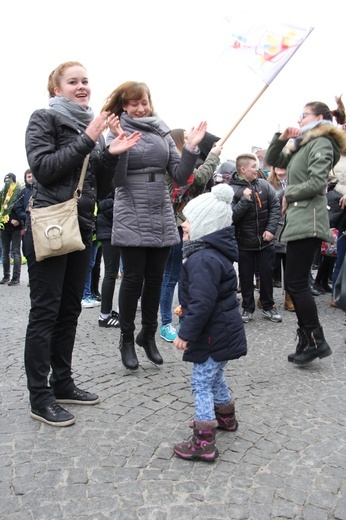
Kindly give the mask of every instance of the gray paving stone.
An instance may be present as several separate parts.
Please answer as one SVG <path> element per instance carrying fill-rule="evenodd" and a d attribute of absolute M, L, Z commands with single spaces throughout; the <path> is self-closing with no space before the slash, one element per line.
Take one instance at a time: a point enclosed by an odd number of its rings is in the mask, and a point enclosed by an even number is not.
<path fill-rule="evenodd" d="M 77 419 L 76 424 L 68 428 L 53 428 L 30 419 L 23 359 L 23 348 L 29 308 L 26 266 L 23 266 L 21 285 L 12 287 L 0 286 L 2 306 L 0 328 L 0 520 L 17 520 L 192 520 L 200 518 L 242 520 L 346 520 L 346 357 L 344 313 L 329 306 L 329 295 L 316 297 L 322 324 L 334 355 L 301 368 L 287 362 L 287 354 L 295 350 L 295 315 L 283 310 L 283 294 L 275 288 L 276 304 L 283 317 L 281 325 L 268 322 L 256 311 L 253 319 L 246 327 L 249 351 L 247 356 L 227 365 L 226 376 L 235 397 L 239 428 L 235 433 L 218 431 L 217 436 L 220 458 L 212 464 L 184 461 L 173 455 L 173 445 L 192 434 L 187 422 L 193 415 L 193 398 L 190 385 L 191 366 L 181 361 L 181 353 L 157 336 L 157 342 L 164 360 L 162 367 L 156 367 L 146 360 L 143 350 L 138 348 L 139 370 L 132 374 L 122 366 L 118 348 L 119 330 L 100 329 L 97 322 L 99 309 L 83 309 L 78 325 L 73 365 L 76 384 L 101 394 L 101 403 L 95 407 L 70 406 Z M 139 331 L 140 312 L 135 322 Z"/>

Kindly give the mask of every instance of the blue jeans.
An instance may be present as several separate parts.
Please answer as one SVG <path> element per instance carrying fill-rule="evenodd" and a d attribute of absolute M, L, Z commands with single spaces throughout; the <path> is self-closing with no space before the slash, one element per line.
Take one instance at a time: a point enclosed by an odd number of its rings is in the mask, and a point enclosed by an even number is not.
<path fill-rule="evenodd" d="M 95 264 L 98 249 L 99 245 L 97 240 L 92 241 L 91 257 L 89 269 L 87 276 L 83 293 L 83 299 L 93 298 L 92 297 L 92 271 Z"/>
<path fill-rule="evenodd" d="M 345 256 L 346 250 L 346 235 L 342 235 L 345 230 L 344 228 L 339 230 L 338 234 L 337 245 L 337 257 L 333 273 L 332 282 L 332 287 L 334 290 L 334 286 L 341 267 Z"/>
<path fill-rule="evenodd" d="M 161 317 L 162 325 L 166 325 L 172 322 L 172 310 L 175 287 L 180 281 L 182 262 L 182 248 L 183 244 L 182 239 L 182 229 L 179 225 L 178 229 L 181 241 L 177 244 L 171 247 L 171 251 L 166 264 L 161 290 L 160 305 Z"/>
<path fill-rule="evenodd" d="M 191 387 L 194 395 L 195 403 L 195 420 L 210 421 L 215 419 L 215 415 L 214 404 L 222 405 L 231 402 L 231 395 L 224 376 L 224 370 L 228 361 L 217 362 L 210 357 L 203 363 L 194 363 L 191 379 Z"/>

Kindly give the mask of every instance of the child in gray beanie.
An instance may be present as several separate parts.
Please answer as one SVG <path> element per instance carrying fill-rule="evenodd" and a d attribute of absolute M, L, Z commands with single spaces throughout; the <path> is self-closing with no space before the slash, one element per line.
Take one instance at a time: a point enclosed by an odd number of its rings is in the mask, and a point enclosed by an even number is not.
<path fill-rule="evenodd" d="M 174 446 L 174 453 L 181 458 L 192 460 L 214 461 L 219 455 L 215 440 L 217 428 L 235 432 L 238 426 L 235 416 L 234 402 L 224 376 L 224 370 L 229 360 L 237 359 L 247 354 L 247 345 L 243 322 L 239 310 L 237 295 L 237 275 L 232 263 L 238 261 L 238 250 L 233 228 L 231 203 L 233 196 L 233 189 L 225 183 L 212 187 L 211 192 L 205 193 L 190 201 L 183 210 L 186 221 L 182 223 L 184 235 L 183 262 L 180 291 L 180 300 L 183 317 L 178 335 L 174 342 L 176 348 L 184 351 L 183 360 L 193 363 L 191 385 L 195 401 L 195 415 L 192 422 L 193 432 L 191 439 Z"/>

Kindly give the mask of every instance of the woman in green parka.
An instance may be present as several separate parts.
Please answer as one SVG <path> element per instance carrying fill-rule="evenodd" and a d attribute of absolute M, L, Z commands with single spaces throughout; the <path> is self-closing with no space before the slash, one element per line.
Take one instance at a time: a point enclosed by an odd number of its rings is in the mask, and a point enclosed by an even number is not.
<path fill-rule="evenodd" d="M 270 165 L 287 169 L 287 186 L 282 203 L 282 212 L 285 217 L 285 223 L 280 239 L 287 242 L 285 284 L 294 304 L 298 325 L 298 343 L 295 353 L 288 355 L 288 360 L 301 366 L 317 358 L 323 358 L 332 354 L 332 350 L 327 343 L 318 317 L 317 306 L 309 288 L 308 280 L 315 251 L 320 246 L 322 241 L 332 242 L 328 214 L 326 192 L 329 173 L 340 157 L 340 152 L 346 149 L 345 133 L 333 123 L 333 113 L 326 104 L 319 102 L 308 102 L 298 120 L 299 128 L 289 127 L 281 133 L 275 134 L 265 156 L 265 161 Z"/>

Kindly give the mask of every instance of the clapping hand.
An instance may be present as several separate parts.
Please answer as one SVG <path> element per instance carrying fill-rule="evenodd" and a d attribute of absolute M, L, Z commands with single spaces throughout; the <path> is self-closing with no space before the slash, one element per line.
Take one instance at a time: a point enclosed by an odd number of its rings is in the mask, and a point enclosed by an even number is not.
<path fill-rule="evenodd" d="M 132 135 L 127 136 L 125 132 L 121 132 L 110 144 L 108 149 L 110 153 L 115 155 L 120 154 L 131 148 L 136 145 L 139 140 L 141 139 L 142 135 L 141 133 L 136 131 L 131 134 Z"/>

